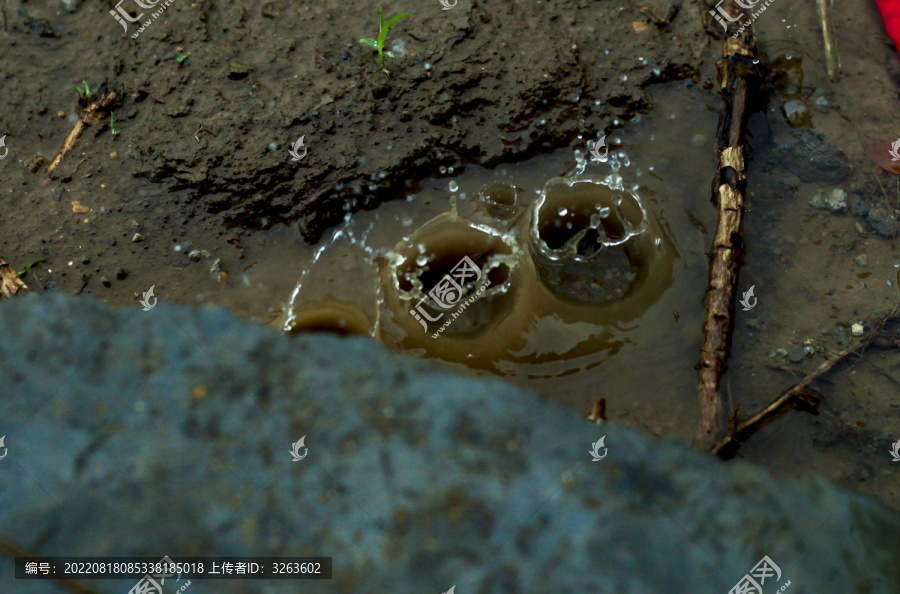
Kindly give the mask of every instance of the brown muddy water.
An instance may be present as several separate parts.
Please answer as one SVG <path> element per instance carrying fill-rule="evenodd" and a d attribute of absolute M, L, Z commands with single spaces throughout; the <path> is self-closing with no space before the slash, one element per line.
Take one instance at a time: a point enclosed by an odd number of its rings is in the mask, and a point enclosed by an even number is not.
<path fill-rule="evenodd" d="M 684 8 L 670 29 L 634 26 L 641 12 L 591 3 L 592 18 L 578 2 L 555 2 L 550 17 L 538 3 L 480 6 L 470 19 L 463 1 L 452 13 L 423 16 L 414 35 L 399 29 L 391 37 L 404 43 L 388 80 L 343 29 L 362 32 L 371 20 L 342 6 L 268 3 L 260 9 L 182 3 L 129 46 L 100 29 L 87 3 L 71 15 L 42 15 L 65 34 L 63 47 L 23 28 L 10 10 L 4 66 L 12 86 L 2 114 L 10 155 L 2 167 L 2 255 L 17 268 L 46 257 L 24 278 L 35 290 L 90 294 L 116 306 L 129 306 L 153 284 L 157 298 L 181 304 L 220 306 L 278 329 L 360 334 L 464 372 L 504 377 L 583 411 L 604 396 L 609 418 L 665 436 L 694 437 L 698 418 L 696 371 L 715 207 L 709 201 L 716 159 L 712 148 L 721 106 L 714 80 L 722 40 L 702 31 L 694 13 Z M 845 345 L 854 323 L 863 323 L 897 303 L 900 262 L 896 239 L 900 178 L 886 151 L 900 134 L 900 62 L 884 36 L 870 1 L 852 0 L 831 8 L 841 66 L 837 81 L 827 79 L 815 6 L 776 0 L 756 22 L 769 101 L 764 112 L 751 117 L 745 260 L 738 293 L 753 289 L 758 305 L 738 312 L 726 386 L 727 405 L 749 415 Z M 873 349 L 836 368 L 814 386 L 826 396 L 819 416 L 791 413 L 752 438 L 741 454 L 786 476 L 815 471 L 900 509 L 900 477 L 887 451 L 900 437 L 900 351 Z M 49 178 L 36 157 L 52 159 L 73 124 L 74 86 L 84 80 L 113 80 L 127 91 L 115 117 L 126 126 L 115 137 L 101 126 L 83 135 L 58 178 Z M 466 295 L 443 293 L 448 310 L 425 297 L 449 275 Z M 309 154 L 300 165 L 291 162 L 286 149 L 305 132 Z M 610 151 L 605 162 L 589 158 L 588 144 L 604 134 Z M 443 326 L 473 294 L 478 296 L 449 326 Z M 546 23 L 538 36 L 530 23 Z"/>

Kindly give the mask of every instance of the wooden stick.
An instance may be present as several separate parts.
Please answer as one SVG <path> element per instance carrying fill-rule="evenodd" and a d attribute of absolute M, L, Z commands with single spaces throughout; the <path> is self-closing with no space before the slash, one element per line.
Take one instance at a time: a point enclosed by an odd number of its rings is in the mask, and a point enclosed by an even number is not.
<path fill-rule="evenodd" d="M 9 265 L 3 258 L 0 258 L 0 298 L 8 298 L 20 295 L 25 295 L 30 292 L 27 286 L 20 278 L 16 270 Z"/>
<path fill-rule="evenodd" d="M 97 123 L 103 119 L 109 112 L 111 106 L 116 97 L 116 93 L 112 92 L 102 96 L 99 100 L 91 102 L 82 106 L 78 121 L 75 126 L 66 139 L 63 146 L 60 151 L 48 167 L 48 175 L 57 167 L 67 152 L 71 150 L 86 127 Z"/>
<path fill-rule="evenodd" d="M 712 447 L 711 451 L 724 459 L 729 459 L 735 456 L 740 447 L 755 433 L 790 410 L 795 409 L 817 414 L 817 409 L 822 400 L 822 395 L 808 388 L 813 381 L 827 372 L 840 361 L 852 354 L 864 350 L 870 343 L 878 345 L 884 344 L 877 335 L 883 326 L 900 314 L 900 306 L 897 306 L 889 313 L 881 318 L 865 336 L 853 340 L 846 349 L 832 355 L 815 370 L 802 379 L 761 410 L 744 421 L 738 423 L 736 410 L 733 415 L 728 435 Z"/>
<path fill-rule="evenodd" d="M 742 232 L 746 178 L 744 130 L 750 111 L 751 94 L 758 93 L 760 78 L 753 64 L 759 60 L 755 39 L 749 32 L 741 32 L 736 39 L 726 34 L 723 46 L 723 56 L 717 63 L 725 108 L 720 120 L 716 147 L 719 158 L 714 184 L 712 200 L 718 211 L 718 219 L 710 262 L 708 286 L 705 298 L 706 309 L 700 358 L 697 365 L 701 418 L 701 443 L 712 445 L 723 429 L 720 385 L 729 353 L 733 325 L 735 292 L 743 249 Z"/>

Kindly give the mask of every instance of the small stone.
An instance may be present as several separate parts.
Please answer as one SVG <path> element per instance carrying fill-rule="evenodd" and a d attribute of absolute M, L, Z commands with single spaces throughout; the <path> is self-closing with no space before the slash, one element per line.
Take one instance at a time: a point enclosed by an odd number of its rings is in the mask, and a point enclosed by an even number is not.
<path fill-rule="evenodd" d="M 100 281 L 103 286 L 108 288 L 111 287 L 111 282 L 108 278 L 104 276 L 105 277 L 101 277 Z"/>
<path fill-rule="evenodd" d="M 221 270 L 221 260 L 220 258 L 216 258 L 213 263 L 210 269 L 210 273 L 216 274 L 220 272 Z"/>
<path fill-rule="evenodd" d="M 877 206 L 869 210 L 867 219 L 870 226 L 878 233 L 886 237 L 895 237 L 900 226 L 888 209 L 882 206 Z"/>
<path fill-rule="evenodd" d="M 112 151 L 109 156 L 113 159 L 116 159 L 118 155 L 117 156 L 117 151 Z"/>
<path fill-rule="evenodd" d="M 35 154 L 33 154 L 28 157 L 24 159 L 23 163 L 33 174 L 43 165 L 47 163 L 47 159 Z"/>
<path fill-rule="evenodd" d="M 83 257 L 82 259 L 82 263 L 85 265 L 89 265 L 91 261 L 89 257 Z"/>
<path fill-rule="evenodd" d="M 855 258 L 857 265 L 862 266 L 866 266 L 867 264 L 867 256 L 864 254 L 861 255 Z"/>
<path fill-rule="evenodd" d="M 809 108 L 804 101 L 792 100 L 783 104 L 782 108 L 782 112 L 789 125 L 793 127 L 809 127 L 812 125 Z"/>
<path fill-rule="evenodd" d="M 133 237 L 132 238 L 132 242 L 137 243 L 141 242 L 144 238 L 144 236 L 143 235 L 139 233 L 135 233 Z"/>
<path fill-rule="evenodd" d="M 66 116 L 66 112 L 62 110 L 60 110 L 57 112 L 57 116 L 60 118 L 65 118 Z"/>
<path fill-rule="evenodd" d="M 237 61 L 232 61 L 229 66 L 228 78 L 232 80 L 239 80 L 247 77 L 250 69 L 248 65 Z"/>
<path fill-rule="evenodd" d="M 802 362 L 806 357 L 806 353 L 804 349 L 798 347 L 794 347 L 787 351 L 786 358 L 792 363 L 796 364 Z"/>
<path fill-rule="evenodd" d="M 809 203 L 814 208 L 825 210 L 836 213 L 846 211 L 847 203 L 847 196 L 844 190 L 838 188 L 824 195 L 820 192 L 813 196 Z"/>
<path fill-rule="evenodd" d="M 860 336 L 864 334 L 864 329 L 863 325 L 858 323 L 854 323 L 851 328 L 851 333 L 855 336 Z"/>
<path fill-rule="evenodd" d="M 128 277 L 128 272 L 123 268 L 119 268 L 116 272 L 116 278 L 119 280 L 123 280 Z"/>
<path fill-rule="evenodd" d="M 787 357 L 788 353 L 784 348 L 778 348 L 776 352 L 779 356 L 786 357 Z"/>
<path fill-rule="evenodd" d="M 200 250 L 194 250 L 190 251 L 188 255 L 191 261 L 195 262 L 199 262 L 202 258 L 202 254 Z"/>

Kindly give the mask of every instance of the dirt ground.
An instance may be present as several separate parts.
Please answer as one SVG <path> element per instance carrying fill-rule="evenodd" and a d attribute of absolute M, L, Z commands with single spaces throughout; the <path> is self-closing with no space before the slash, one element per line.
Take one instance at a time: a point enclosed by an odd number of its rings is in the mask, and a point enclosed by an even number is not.
<path fill-rule="evenodd" d="M 716 24 L 702 30 L 698 5 L 685 5 L 668 26 L 650 23 L 668 14 L 666 4 L 554 0 L 543 2 L 462 1 L 446 12 L 439 3 L 324 2 L 312 5 L 281 0 L 261 4 L 176 0 L 134 40 L 137 22 L 124 31 L 104 3 L 6 1 L 3 6 L 4 43 L 0 71 L 5 82 L 0 124 L 9 152 L 0 162 L 0 254 L 18 269 L 43 258 L 24 278 L 33 290 L 93 295 L 116 306 L 129 306 L 153 284 L 159 297 L 181 304 L 220 303 L 258 319 L 281 304 L 298 277 L 297 256 L 349 213 L 405 197 L 429 180 L 457 175 L 468 167 L 523 162 L 632 125 L 645 135 L 630 154 L 673 164 L 665 182 L 694 200 L 680 224 L 707 248 L 715 214 L 707 199 L 717 105 L 715 63 L 722 49 Z M 775 348 L 801 348 L 813 336 L 822 354 L 846 337 L 850 325 L 897 301 L 897 255 L 893 240 L 900 187 L 882 148 L 900 132 L 896 111 L 900 74 L 896 52 L 874 35 L 872 7 L 857 0 L 838 9 L 845 75 L 834 85 L 825 81 L 813 9 L 776 5 L 758 22 L 770 103 L 751 123 L 751 210 L 747 219 L 748 255 L 740 290 L 757 283 L 762 307 L 737 323 L 729 396 L 752 411 L 819 362 L 811 356 L 787 365 Z M 846 368 L 835 376 L 835 407 L 816 419 L 788 416 L 785 433 L 771 432 L 747 448 L 747 457 L 788 473 L 811 467 L 900 508 L 900 484 L 888 465 L 873 470 L 869 457 L 900 437 L 896 356 L 882 353 L 881 370 L 862 382 Z M 691 434 L 696 413 L 693 369 L 679 360 L 679 373 L 665 376 L 671 395 L 654 400 L 655 415 L 628 419 L 661 434 Z M 79 93 L 85 82 L 97 95 L 113 92 L 114 135 L 107 119 L 88 128 L 51 174 L 47 168 L 76 124 Z M 694 282 L 695 292 L 678 296 L 685 353 L 696 359 L 703 287 Z M 412 12 L 389 32 L 387 44 L 395 53 L 381 73 L 376 55 L 357 40 L 378 35 L 378 8 L 390 14 Z M 819 187 L 839 184 L 852 196 L 848 210 L 837 215 L 807 205 Z M 667 133 L 655 99 L 680 89 L 688 93 L 667 110 L 684 115 L 691 107 L 708 112 Z M 263 292 L 241 280 L 253 266 L 283 280 Z M 696 280 L 704 275 L 705 253 L 678 245 Z M 621 391 L 645 390 L 643 372 L 618 379 Z M 302 135 L 307 154 L 296 162 L 287 151 Z M 814 124 L 789 125 L 784 107 L 794 113 Z M 638 116 L 657 124 L 654 138 Z M 786 33 L 778 10 L 795 24 Z M 139 15 L 132 0 L 121 5 Z M 629 363 L 640 371 L 646 358 Z"/>

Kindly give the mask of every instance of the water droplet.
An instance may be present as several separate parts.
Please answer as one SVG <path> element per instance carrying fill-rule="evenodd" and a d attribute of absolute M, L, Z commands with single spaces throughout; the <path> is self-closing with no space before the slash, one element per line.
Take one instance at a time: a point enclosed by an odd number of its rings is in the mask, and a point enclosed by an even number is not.
<path fill-rule="evenodd" d="M 412 225 L 413 221 L 414 220 L 410 217 L 407 216 L 402 218 L 401 223 L 404 227 L 408 227 Z"/>
<path fill-rule="evenodd" d="M 558 212 L 560 216 L 565 216 L 568 212 L 569 211 L 565 208 L 560 208 L 558 211 Z"/>
<path fill-rule="evenodd" d="M 448 186 L 450 191 L 455 193 L 458 189 L 458 185 L 456 181 L 450 181 Z"/>
<path fill-rule="evenodd" d="M 419 255 L 416 259 L 416 264 L 419 266 L 425 266 L 428 260 L 428 258 L 424 255 Z"/>
<path fill-rule="evenodd" d="M 448 171 L 449 174 L 452 174 L 454 171 L 454 167 L 449 167 L 447 171 Z"/>
<path fill-rule="evenodd" d="M 624 74 L 620 76 L 620 80 L 625 81 L 629 80 L 628 79 L 627 75 L 624 75 Z"/>
<path fill-rule="evenodd" d="M 271 142 L 268 146 L 268 148 L 270 151 L 274 151 L 277 149 L 277 145 L 275 142 Z"/>
<path fill-rule="evenodd" d="M 440 166 L 439 168 L 439 172 L 442 174 L 446 174 L 447 170 L 448 169 L 444 166 Z"/>
<path fill-rule="evenodd" d="M 431 69 L 431 67 L 430 63 L 425 62 L 424 67 L 426 71 Z"/>

